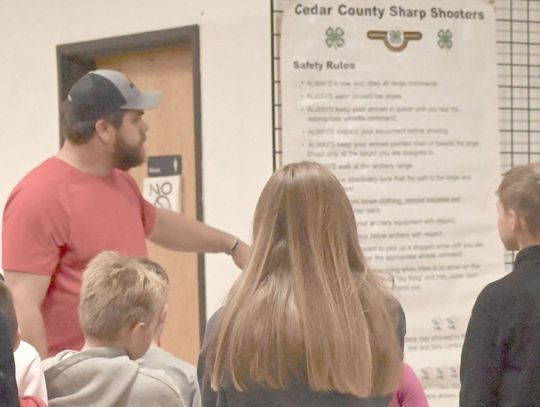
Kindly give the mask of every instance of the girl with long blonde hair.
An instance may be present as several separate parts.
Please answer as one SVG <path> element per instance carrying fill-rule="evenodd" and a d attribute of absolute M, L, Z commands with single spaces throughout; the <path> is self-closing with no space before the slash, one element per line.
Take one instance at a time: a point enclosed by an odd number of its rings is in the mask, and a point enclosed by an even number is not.
<path fill-rule="evenodd" d="M 198 372 L 204 406 L 387 406 L 391 394 L 398 386 L 401 370 L 403 329 L 399 332 L 401 308 L 368 267 L 359 244 L 354 213 L 344 190 L 333 174 L 322 165 L 310 162 L 301 162 L 284 166 L 274 173 L 264 188 L 258 202 L 254 217 L 252 254 L 248 265 L 233 286 L 224 306 L 209 321 L 199 361 Z"/>

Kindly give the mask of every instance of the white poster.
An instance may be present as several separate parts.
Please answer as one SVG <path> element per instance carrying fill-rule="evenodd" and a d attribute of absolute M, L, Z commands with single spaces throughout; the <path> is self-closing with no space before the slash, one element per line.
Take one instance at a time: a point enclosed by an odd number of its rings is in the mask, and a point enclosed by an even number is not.
<path fill-rule="evenodd" d="M 181 213 L 181 175 L 172 175 L 168 176 L 151 177 L 143 179 L 143 195 L 145 199 L 157 207 L 166 209 Z"/>
<path fill-rule="evenodd" d="M 459 364 L 462 342 L 474 300 L 484 286 L 502 275 L 504 267 L 503 251 L 496 229 L 495 191 L 500 180 L 497 117 L 497 89 L 494 8 L 488 1 L 472 0 L 350 1 L 290 1 L 283 15 L 281 31 L 282 152 L 283 164 L 301 160 L 313 160 L 325 164 L 338 176 L 348 193 L 355 210 L 361 244 L 372 268 L 389 272 L 394 276 L 394 291 L 405 309 L 408 326 L 404 356 L 423 382 L 431 407 L 456 407 L 459 390 Z"/>

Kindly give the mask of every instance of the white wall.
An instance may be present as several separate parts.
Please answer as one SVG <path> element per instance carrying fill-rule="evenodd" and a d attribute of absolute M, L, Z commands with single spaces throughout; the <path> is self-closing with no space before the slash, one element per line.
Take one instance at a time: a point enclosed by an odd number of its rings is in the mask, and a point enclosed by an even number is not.
<path fill-rule="evenodd" d="M 272 170 L 271 114 L 270 7 L 267 1 L 235 0 L 226 2 L 207 0 L 156 0 L 152 1 L 122 0 L 42 0 L 0 0 L 0 53 L 2 60 L 0 67 L 0 204 L 4 205 L 9 193 L 19 179 L 30 169 L 57 151 L 58 137 L 56 45 L 104 38 L 196 24 L 200 25 L 203 169 L 204 218 L 207 223 L 239 235 L 243 239 L 250 240 L 251 219 L 258 194 Z M 207 305 L 209 316 L 220 303 L 237 272 L 229 257 L 223 255 L 206 255 L 207 282 Z"/>

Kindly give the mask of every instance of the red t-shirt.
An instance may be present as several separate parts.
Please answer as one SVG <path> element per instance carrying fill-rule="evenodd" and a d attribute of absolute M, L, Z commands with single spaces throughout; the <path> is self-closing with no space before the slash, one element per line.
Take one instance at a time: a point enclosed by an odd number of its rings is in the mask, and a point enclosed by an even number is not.
<path fill-rule="evenodd" d="M 4 211 L 2 241 L 2 267 L 7 270 L 51 276 L 51 282 L 42 306 L 42 311 L 45 323 L 49 356 L 66 349 L 80 350 L 84 341 L 78 318 L 78 309 L 81 281 L 84 268 L 93 257 L 104 250 L 113 250 L 124 256 L 147 256 L 146 237 L 152 230 L 155 220 L 155 208 L 143 198 L 133 178 L 126 172 L 116 169 L 108 176 L 96 176 L 85 173 L 57 158 L 53 157 L 47 160 L 29 173 L 15 188 L 9 197 Z"/>

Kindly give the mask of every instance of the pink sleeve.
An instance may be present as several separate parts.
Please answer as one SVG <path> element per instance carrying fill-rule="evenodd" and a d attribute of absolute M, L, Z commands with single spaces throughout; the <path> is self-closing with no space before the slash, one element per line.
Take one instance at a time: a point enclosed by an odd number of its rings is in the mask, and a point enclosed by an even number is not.
<path fill-rule="evenodd" d="M 38 397 L 30 396 L 24 396 L 19 399 L 21 407 L 47 407 L 47 403 L 39 398 Z"/>
<path fill-rule="evenodd" d="M 37 182 L 27 183 L 23 182 L 16 187 L 10 196 L 6 204 L 3 216 L 2 245 L 2 266 L 4 270 L 9 270 L 51 276 L 54 272 L 59 260 L 60 253 L 68 241 L 69 231 L 69 219 L 66 207 L 62 203 L 64 198 L 58 190 L 52 189 L 46 189 Z"/>
<path fill-rule="evenodd" d="M 401 383 L 397 391 L 393 396 L 391 403 L 390 401 L 389 407 L 429 407 L 429 405 L 424 390 L 420 381 L 410 366 L 405 363 L 403 363 Z"/>

